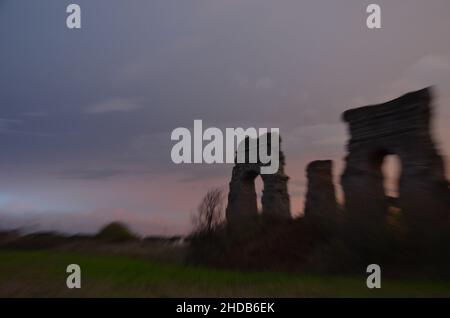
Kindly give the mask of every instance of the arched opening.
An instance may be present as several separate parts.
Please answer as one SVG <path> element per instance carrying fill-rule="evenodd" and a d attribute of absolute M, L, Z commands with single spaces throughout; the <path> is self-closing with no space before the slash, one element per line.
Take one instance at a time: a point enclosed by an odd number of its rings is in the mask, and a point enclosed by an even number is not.
<path fill-rule="evenodd" d="M 399 156 L 396 155 L 384 149 L 381 149 L 372 153 L 369 158 L 369 162 L 370 166 L 374 173 L 382 179 L 382 185 L 384 194 L 386 197 L 395 201 L 399 196 L 399 183 L 401 171 L 401 162 Z"/>
<path fill-rule="evenodd" d="M 400 230 L 402 229 L 402 215 L 401 210 L 398 203 L 399 193 L 399 183 L 401 171 L 401 163 L 400 158 L 396 155 L 388 155 L 384 157 L 382 166 L 383 180 L 383 185 L 388 206 L 388 212 L 386 220 L 389 225 Z"/>
<path fill-rule="evenodd" d="M 374 177 L 374 183 L 375 197 L 384 200 L 383 209 L 387 208 L 386 221 L 392 226 L 398 227 L 401 224 L 402 212 L 399 206 L 399 187 L 401 171 L 401 161 L 399 156 L 394 154 L 393 152 L 387 149 L 380 149 L 371 153 L 369 159 L 369 166 Z"/>
<path fill-rule="evenodd" d="M 401 165 L 400 157 L 396 155 L 386 155 L 383 160 L 383 164 L 381 168 L 383 173 L 383 182 L 384 192 L 387 199 L 388 205 L 388 212 L 386 220 L 389 225 L 397 230 L 402 231 L 402 211 L 398 205 L 399 191 L 400 176 L 402 168 Z"/>
<path fill-rule="evenodd" d="M 255 181 L 255 188 L 257 200 L 257 209 L 259 214 L 263 213 L 262 212 L 262 198 L 264 187 L 264 183 L 261 176 L 259 175 L 255 178 L 254 183 Z"/>
<path fill-rule="evenodd" d="M 382 166 L 383 180 L 383 184 L 385 191 L 385 195 L 390 198 L 398 199 L 399 195 L 399 183 L 401 171 L 401 162 L 399 156 L 395 155 L 385 155 Z"/>
<path fill-rule="evenodd" d="M 246 172 L 241 180 L 240 198 L 240 208 L 248 215 L 256 215 L 258 212 L 258 202 L 260 201 L 257 197 L 257 193 L 255 187 L 255 179 L 260 179 L 258 178 L 259 174 L 251 170 Z"/>

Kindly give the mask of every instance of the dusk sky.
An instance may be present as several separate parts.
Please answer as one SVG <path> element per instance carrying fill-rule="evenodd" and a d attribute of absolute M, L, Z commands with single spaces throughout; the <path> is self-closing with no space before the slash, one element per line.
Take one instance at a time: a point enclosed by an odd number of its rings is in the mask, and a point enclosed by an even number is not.
<path fill-rule="evenodd" d="M 175 234 L 188 232 L 191 226 L 191 216 L 208 188 L 219 186 L 227 191 L 232 165 L 175 165 L 170 158 L 172 130 L 178 127 L 192 128 L 194 119 L 202 119 L 205 127 L 281 128 L 293 213 L 298 216 L 302 212 L 306 181 L 304 171 L 308 162 L 318 159 L 334 159 L 336 182 L 341 174 L 348 132 L 339 115 L 347 109 L 388 101 L 409 91 L 435 85 L 435 139 L 448 167 L 450 147 L 450 0 L 370 0 L 307 0 L 141 0 L 126 1 L 112 0 L 0 0 L 0 205 L 0 228 L 22 228 L 26 230 L 56 230 L 71 233 L 97 231 L 101 225 L 114 220 L 124 221 L 141 234 Z M 375 2 L 382 7 L 382 30 L 369 30 L 366 25 L 366 6 Z M 66 6 L 71 3 L 80 4 L 82 11 L 82 30 L 71 30 L 66 27 Z"/>

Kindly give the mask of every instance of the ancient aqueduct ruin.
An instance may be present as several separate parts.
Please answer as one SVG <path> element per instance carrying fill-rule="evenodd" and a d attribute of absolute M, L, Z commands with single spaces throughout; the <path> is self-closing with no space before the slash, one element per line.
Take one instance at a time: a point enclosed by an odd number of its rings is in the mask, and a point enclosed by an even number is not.
<path fill-rule="evenodd" d="M 386 197 L 383 181 L 382 164 L 385 157 L 392 154 L 397 155 L 401 162 L 398 205 L 410 227 L 442 224 L 448 221 L 450 206 L 450 195 L 449 184 L 445 175 L 444 161 L 437 151 L 431 135 L 431 120 L 433 109 L 431 87 L 418 91 L 409 93 L 386 103 L 352 109 L 345 112 L 342 117 L 349 127 L 350 139 L 347 145 L 347 155 L 345 159 L 345 169 L 341 178 L 341 185 L 343 190 L 347 215 L 356 224 L 370 218 L 372 222 L 382 222 L 388 210 L 389 202 Z M 337 203 L 332 176 L 332 161 L 312 161 L 307 168 L 308 187 L 305 204 L 305 216 L 331 218 L 337 210 Z M 258 214 L 254 179 L 259 175 L 260 164 L 236 163 L 233 169 L 226 213 L 228 222 L 234 222 L 244 217 L 250 217 Z M 264 186 L 262 198 L 262 214 L 286 219 L 291 217 L 289 196 L 287 187 L 288 177 L 284 172 L 285 158 L 280 148 L 280 163 L 278 173 L 271 175 L 261 175 Z"/>

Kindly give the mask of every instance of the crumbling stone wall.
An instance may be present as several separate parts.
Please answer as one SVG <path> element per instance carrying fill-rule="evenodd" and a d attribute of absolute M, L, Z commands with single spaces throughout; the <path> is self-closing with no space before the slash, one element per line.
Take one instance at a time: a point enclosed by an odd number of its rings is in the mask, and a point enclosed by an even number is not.
<path fill-rule="evenodd" d="M 228 205 L 226 211 L 226 218 L 229 223 L 238 222 L 246 218 L 251 218 L 258 215 L 257 204 L 257 197 L 255 189 L 255 179 L 259 176 L 261 176 L 264 186 L 261 202 L 263 215 L 283 219 L 291 218 L 290 207 L 290 198 L 288 192 L 287 184 L 289 177 L 285 175 L 284 170 L 285 160 L 284 155 L 281 150 L 281 140 L 280 138 L 279 159 L 279 170 L 274 174 L 260 174 L 261 163 L 249 163 L 248 160 L 243 163 L 235 163 L 232 173 L 232 177 L 229 186 Z M 248 139 L 243 150 L 248 154 Z M 266 139 L 270 150 L 270 139 L 269 135 Z M 247 160 L 250 157 L 246 156 Z"/>
<path fill-rule="evenodd" d="M 431 121 L 433 108 L 431 88 L 409 93 L 387 103 L 347 110 L 343 115 L 343 120 L 349 125 L 350 139 L 347 146 L 348 153 L 345 159 L 346 166 L 340 181 L 344 192 L 346 215 L 354 230 L 369 237 L 386 225 L 386 215 L 391 201 L 385 194 L 382 169 L 384 158 L 388 155 L 397 155 L 401 162 L 401 176 L 399 182 L 399 197 L 395 202 L 407 223 L 410 233 L 418 232 L 434 231 L 442 225 L 448 224 L 450 209 L 450 192 L 444 169 L 444 162 L 437 150 L 431 134 Z M 308 189 L 305 205 L 305 216 L 324 218 L 333 217 L 339 209 L 336 200 L 335 191 L 332 180 L 332 161 L 314 161 L 307 167 Z M 261 163 L 235 163 L 232 175 L 226 213 L 229 222 L 257 215 L 257 199 L 254 181 L 260 174 Z M 280 161 L 279 170 L 274 175 L 261 175 L 264 185 L 262 204 L 262 214 L 291 219 L 290 202 L 287 186 L 288 178 L 284 172 L 285 159 L 280 147 Z M 250 150 L 245 146 L 245 153 Z"/>
<path fill-rule="evenodd" d="M 307 190 L 304 213 L 307 219 L 320 221 L 325 220 L 332 221 L 336 219 L 338 208 L 336 198 L 335 188 L 333 182 L 333 176 L 332 172 L 333 164 L 332 160 L 318 160 L 310 163 L 306 169 L 308 183 L 307 186 Z"/>
<path fill-rule="evenodd" d="M 401 163 L 401 175 L 399 185 L 399 206 L 411 230 L 448 223 L 449 203 L 450 194 L 445 174 L 443 161 L 436 148 L 431 134 L 432 94 L 430 87 L 422 90 L 410 93 L 389 102 L 377 105 L 358 108 L 346 111 L 343 115 L 343 119 L 349 126 L 350 140 L 347 146 L 346 167 L 342 177 L 342 184 L 345 195 L 345 204 L 348 215 L 355 222 L 383 222 L 387 209 L 387 202 L 383 185 L 383 175 L 381 169 L 385 155 L 395 154 L 399 156 Z"/>

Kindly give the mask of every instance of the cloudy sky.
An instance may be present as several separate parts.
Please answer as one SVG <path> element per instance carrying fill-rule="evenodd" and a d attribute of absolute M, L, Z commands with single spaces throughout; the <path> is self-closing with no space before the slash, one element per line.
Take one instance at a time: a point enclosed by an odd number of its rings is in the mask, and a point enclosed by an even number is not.
<path fill-rule="evenodd" d="M 177 127 L 192 127 L 194 119 L 203 119 L 204 126 L 280 128 L 286 157 L 293 213 L 301 214 L 305 187 L 304 168 L 309 161 L 317 159 L 334 159 L 336 179 L 341 172 L 347 133 L 339 115 L 346 109 L 385 101 L 426 86 L 436 85 L 435 137 L 442 154 L 450 153 L 450 40 L 450 4 L 448 0 L 410 1 L 312 0 L 154 0 L 150 1 L 72 0 L 0 0 L 0 215 L 0 228 L 20 227 L 29 230 L 59 230 L 73 233 L 96 231 L 100 225 L 112 220 L 124 220 L 141 234 L 165 234 L 184 233 L 189 230 L 191 215 L 205 191 L 212 186 L 227 187 L 232 165 L 174 165 L 170 157 L 170 132 Z M 382 30 L 369 30 L 366 26 L 366 6 L 374 1 L 382 7 Z M 82 30 L 66 29 L 66 5 L 77 2 L 82 8 Z"/>

